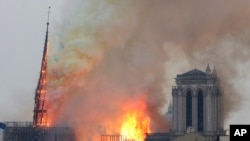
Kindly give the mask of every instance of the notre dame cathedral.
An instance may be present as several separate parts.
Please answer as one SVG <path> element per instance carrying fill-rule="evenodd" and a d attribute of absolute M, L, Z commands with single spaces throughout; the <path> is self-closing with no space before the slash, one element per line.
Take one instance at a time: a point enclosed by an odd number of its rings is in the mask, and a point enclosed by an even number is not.
<path fill-rule="evenodd" d="M 206 72 L 201 71 L 197 69 L 194 69 L 190 71 L 176 76 L 176 86 L 174 86 L 172 90 L 173 102 L 173 131 L 177 134 L 182 134 L 186 133 L 188 129 L 193 130 L 193 132 L 198 132 L 207 135 L 214 134 L 218 134 L 222 128 L 221 117 L 221 93 L 219 85 L 219 80 L 216 73 L 215 68 L 212 73 L 208 64 Z"/>
<path fill-rule="evenodd" d="M 205 72 L 195 69 L 192 70 L 177 76 L 176 79 L 176 86 L 174 86 L 172 90 L 173 106 L 173 131 L 176 135 L 180 135 L 184 134 L 188 132 L 197 132 L 203 135 L 208 136 L 219 135 L 223 127 L 221 118 L 222 102 L 221 104 L 222 98 L 222 94 L 220 90 L 219 81 L 215 69 L 211 72 L 209 65 L 208 65 Z"/>
<path fill-rule="evenodd" d="M 176 86 L 173 86 L 172 91 L 172 123 L 173 125 L 171 131 L 168 133 L 156 133 L 148 134 L 145 141 L 209 141 L 220 141 L 220 136 L 224 134 L 223 131 L 222 114 L 222 92 L 220 88 L 219 81 L 215 69 L 211 70 L 208 63 L 206 70 L 202 71 L 196 68 L 185 73 L 179 75 L 175 78 L 176 82 Z"/>

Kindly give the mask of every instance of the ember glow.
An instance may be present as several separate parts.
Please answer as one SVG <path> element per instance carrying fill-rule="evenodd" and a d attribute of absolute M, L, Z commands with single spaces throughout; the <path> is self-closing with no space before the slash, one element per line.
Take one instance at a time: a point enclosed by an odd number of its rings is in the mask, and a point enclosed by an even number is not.
<path fill-rule="evenodd" d="M 48 119 L 45 115 L 42 119 L 42 122 L 38 125 L 36 126 L 43 127 L 50 127 L 51 125 L 48 121 Z"/>
<path fill-rule="evenodd" d="M 47 22 L 47 27 L 45 43 L 44 49 L 43 56 L 40 73 L 40 77 L 37 86 L 35 96 L 35 104 L 34 108 L 33 123 L 34 126 L 46 126 L 47 120 L 46 122 L 47 118 L 48 117 L 44 117 L 47 115 L 46 101 L 47 85 L 47 67 L 48 49 L 48 42 L 47 44 L 48 38 L 48 26 L 49 25 Z"/>

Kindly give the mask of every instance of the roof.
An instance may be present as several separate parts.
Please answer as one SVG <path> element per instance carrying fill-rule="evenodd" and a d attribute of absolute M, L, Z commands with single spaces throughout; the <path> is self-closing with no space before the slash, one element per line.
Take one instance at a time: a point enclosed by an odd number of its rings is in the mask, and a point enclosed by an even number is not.
<path fill-rule="evenodd" d="M 200 70 L 195 68 L 195 69 L 192 70 L 182 74 L 182 76 L 186 76 L 195 75 L 208 75 L 206 73 Z"/>
<path fill-rule="evenodd" d="M 189 71 L 185 73 L 178 75 L 177 74 L 177 79 L 206 79 L 207 77 L 207 73 L 204 72 L 200 70 L 195 68 L 195 69 Z"/>

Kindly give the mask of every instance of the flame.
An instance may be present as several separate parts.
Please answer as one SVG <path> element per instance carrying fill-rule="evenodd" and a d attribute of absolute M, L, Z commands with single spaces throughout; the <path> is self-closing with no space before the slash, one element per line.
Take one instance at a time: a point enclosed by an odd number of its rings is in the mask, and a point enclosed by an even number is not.
<path fill-rule="evenodd" d="M 42 119 L 41 123 L 36 126 L 41 127 L 50 127 L 52 125 L 50 124 L 52 123 L 48 122 L 48 118 L 46 117 L 42 117 Z"/>
<path fill-rule="evenodd" d="M 130 110 L 130 111 L 126 113 L 123 119 L 121 130 L 121 133 L 124 137 L 125 135 L 126 140 L 135 141 L 143 141 L 145 137 L 145 133 L 149 133 L 151 132 L 150 127 L 150 119 L 148 115 L 147 116 L 143 107 L 142 109 L 138 108 L 140 109 L 136 109 Z"/>

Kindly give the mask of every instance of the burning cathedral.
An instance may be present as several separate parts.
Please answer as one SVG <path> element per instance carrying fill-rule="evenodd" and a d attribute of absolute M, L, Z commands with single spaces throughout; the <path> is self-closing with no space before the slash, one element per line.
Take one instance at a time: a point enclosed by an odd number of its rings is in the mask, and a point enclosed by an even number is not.
<path fill-rule="evenodd" d="M 145 141 L 205 141 L 220 141 L 220 137 L 225 135 L 223 127 L 222 116 L 222 100 L 223 96 L 221 88 L 219 84 L 219 79 L 216 72 L 215 67 L 212 72 L 208 63 L 206 70 L 202 71 L 196 68 L 185 73 L 179 75 L 175 78 L 176 82 L 176 86 L 172 86 L 172 104 L 168 109 L 172 118 L 172 128 L 169 132 L 161 133 L 146 133 Z M 104 135 L 101 137 L 101 141 L 119 141 L 128 140 L 124 136 L 118 135 Z"/>
<path fill-rule="evenodd" d="M 219 83 L 219 78 L 217 77 L 216 70 L 211 71 L 209 64 L 204 72 L 196 68 L 183 74 L 177 75 L 176 79 L 176 86 L 172 86 L 172 109 L 170 108 L 172 112 L 172 128 L 169 132 L 163 133 L 146 133 L 145 141 L 187 141 L 191 140 L 202 141 L 219 141 L 219 136 L 223 134 L 222 111 L 222 101 L 223 95 Z M 5 122 L 6 126 L 4 132 L 3 141 L 58 141 L 56 140 L 65 141 L 72 141 L 76 140 L 74 136 L 74 130 L 69 126 L 50 126 L 46 119 L 47 119 L 47 110 L 45 106 L 46 98 L 46 85 L 47 53 L 48 31 L 49 21 L 47 27 L 43 56 L 39 80 L 35 94 L 35 102 L 33 122 Z M 120 135 L 104 135 L 100 136 L 100 141 L 136 141 Z"/>

